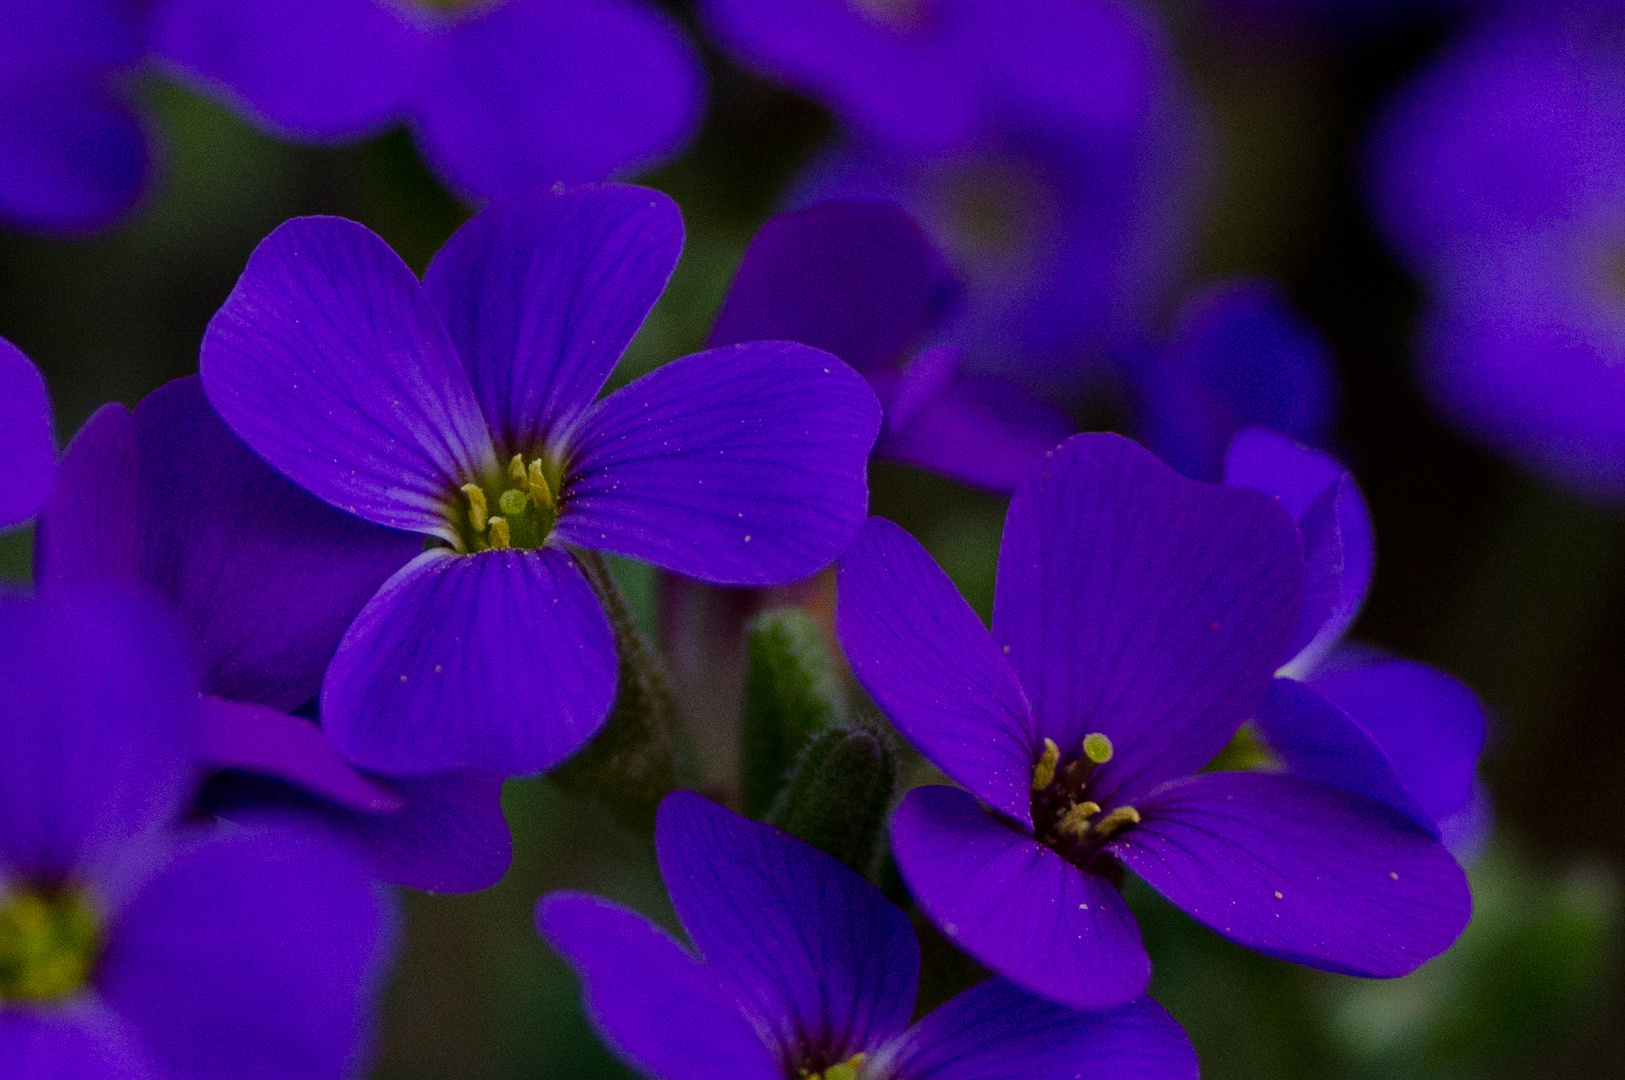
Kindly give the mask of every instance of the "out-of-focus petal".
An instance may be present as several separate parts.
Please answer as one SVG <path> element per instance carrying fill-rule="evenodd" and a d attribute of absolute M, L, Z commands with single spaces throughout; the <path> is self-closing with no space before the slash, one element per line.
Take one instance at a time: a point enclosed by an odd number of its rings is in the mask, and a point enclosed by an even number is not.
<path fill-rule="evenodd" d="M 139 514 L 139 452 L 133 420 L 123 405 L 112 402 L 98 409 L 73 437 L 57 468 L 58 481 L 36 524 L 34 578 L 42 588 L 76 585 L 129 588 L 139 580 L 141 538 Z"/>
<path fill-rule="evenodd" d="M 255 249 L 239 281 L 207 329 L 201 355 L 201 376 L 210 404 L 245 443 L 286 477 L 335 506 L 377 524 L 454 539 L 443 509 L 462 484 L 497 468 L 489 434 L 465 372 L 445 328 L 411 272 L 380 238 L 358 224 L 339 218 L 299 218 L 281 225 Z"/>
<path fill-rule="evenodd" d="M 538 903 L 536 919 L 539 932 L 574 968 L 583 982 L 583 998 L 588 1016 L 604 1039 L 628 1065 L 657 1080 L 712 1080 L 724 1076 L 741 1080 L 778 1080 L 784 1075 L 776 1059 L 736 1006 L 719 988 L 714 974 L 683 950 L 671 937 L 631 910 L 585 894 L 562 891 L 549 894 Z"/>
<path fill-rule="evenodd" d="M 1075 755 L 1085 735 L 1097 731 L 1109 736 L 1116 752 L 1090 783 L 1101 805 L 1131 800 L 1163 780 L 1193 772 L 1218 754 L 1263 695 L 1276 668 L 1288 657 L 1297 625 L 1304 573 L 1298 530 L 1276 500 L 1253 490 L 1201 484 L 1179 476 L 1137 445 L 1113 435 L 1077 435 L 1061 445 L 1036 468 L 1011 502 L 1000 555 L 994 626 L 1034 707 L 1040 734 L 1055 739 L 1066 756 Z"/>
<path fill-rule="evenodd" d="M 398 812 L 407 805 L 399 793 L 350 767 L 315 723 L 262 705 L 209 697 L 203 698 L 200 708 L 203 732 L 200 761 L 210 768 L 240 770 L 282 779 L 345 808 L 382 813 Z"/>
<path fill-rule="evenodd" d="M 983 624 L 929 555 L 906 532 L 884 519 L 871 518 L 840 562 L 836 629 L 855 676 L 904 736 L 941 769 L 995 809 L 1030 828 L 1032 775 L 1040 744 L 1027 700 L 1015 673 Z"/>
<path fill-rule="evenodd" d="M 376 875 L 392 884 L 438 893 L 461 893 L 481 890 L 496 884 L 505 874 L 512 860 L 512 837 L 501 806 L 502 779 L 495 774 L 468 770 L 396 779 L 389 782 L 405 801 L 405 809 L 397 813 L 341 813 L 337 823 L 360 841 Z"/>
<path fill-rule="evenodd" d="M 676 23 L 654 5 L 632 0 L 509 0 L 452 27 L 426 80 L 413 96 L 412 114 L 420 146 L 432 167 L 463 195 L 476 199 L 498 198 L 561 182 L 598 181 L 650 166 L 678 152 L 699 128 L 704 102 L 703 73 L 695 50 Z"/>
<path fill-rule="evenodd" d="M 547 191 L 490 206 L 464 225 L 436 255 L 424 278 L 424 290 L 441 315 L 462 358 L 486 418 L 505 453 L 538 453 L 544 444 L 560 444 L 592 401 L 665 287 L 682 249 L 683 229 L 680 212 L 669 198 L 650 189 L 603 185 L 562 192 Z"/>
<path fill-rule="evenodd" d="M 880 406 L 863 378 L 829 353 L 789 342 L 759 342 L 715 349 L 671 362 L 603 400 L 585 418 L 561 497 L 562 511 L 555 531 L 562 542 L 634 557 L 707 582 L 742 585 L 778 584 L 807 576 L 841 555 L 863 522 L 867 501 L 866 461 L 880 427 Z"/>
<path fill-rule="evenodd" d="M 137 203 L 152 171 L 144 125 L 135 110 L 114 92 L 112 72 L 71 70 L 32 75 L 6 71 L 0 59 L 0 221 L 51 232 L 71 232 L 108 226 Z"/>
<path fill-rule="evenodd" d="M 893 853 L 909 889 L 925 912 L 950 940 L 988 968 L 1034 993 L 1081 1010 L 1118 1006 L 1143 994 L 1150 979 L 1150 963 L 1132 914 L 1115 887 L 1102 876 L 1084 873 L 1042 845 L 988 815 L 967 792 L 930 785 L 909 792 L 890 822 Z"/>
<path fill-rule="evenodd" d="M 165 1076 L 185 1080 L 230 1076 L 253 1080 L 343 1080 L 368 1058 L 372 1017 L 394 947 L 394 913 L 387 896 L 374 886 L 360 859 L 329 837 L 290 826 L 284 830 L 248 829 L 219 836 L 186 849 L 126 906 L 102 962 L 98 985 L 103 997 L 135 1027 Z"/>
<path fill-rule="evenodd" d="M 28 358 L 12 344 L 0 338 L 0 461 L 5 463 L 0 475 L 0 530 L 25 521 L 39 511 L 51 493 L 56 461 L 51 404 L 43 378 Z"/>
<path fill-rule="evenodd" d="M 1465 927 L 1472 907 L 1466 876 L 1445 848 L 1423 828 L 1378 803 L 1289 776 L 1223 771 L 1172 782 L 1136 805 L 1143 821 L 1111 841 L 1107 848 L 1178 907 L 1226 937 L 1270 955 L 1329 971 L 1372 977 L 1403 976 L 1450 946 Z"/>
<path fill-rule="evenodd" d="M 324 729 L 346 758 L 363 768 L 385 774 L 418 775 L 472 767 L 506 776 L 540 772 L 557 765 L 587 742 L 607 718 L 617 684 L 615 639 L 599 601 L 569 555 L 556 547 L 532 551 L 508 550 L 461 557 L 441 548 L 426 552 L 390 579 L 350 626 L 325 677 L 321 700 Z"/>
<path fill-rule="evenodd" d="M 771 1033 L 789 1061 L 800 1048 L 813 1048 L 839 1061 L 903 1032 L 912 1016 L 920 961 L 918 945 L 907 917 L 862 877 L 826 853 L 770 826 L 750 821 L 693 794 L 678 791 L 665 799 L 659 811 L 656 839 L 662 875 L 680 921 L 707 964 L 759 1030 Z"/>
<path fill-rule="evenodd" d="M 88 997 L 61 1007 L 44 1010 L 9 1008 L 0 1013 L 0 1058 L 15 1075 L 33 1080 L 162 1080 L 128 1024 L 102 1002 Z"/>

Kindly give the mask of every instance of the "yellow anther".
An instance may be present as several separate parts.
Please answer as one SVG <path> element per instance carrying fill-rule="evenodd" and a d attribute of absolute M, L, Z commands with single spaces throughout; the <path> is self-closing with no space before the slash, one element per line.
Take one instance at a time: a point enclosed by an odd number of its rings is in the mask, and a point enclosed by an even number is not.
<path fill-rule="evenodd" d="M 493 550 L 511 548 L 512 544 L 510 527 L 508 521 L 501 516 L 489 518 L 489 543 Z"/>
<path fill-rule="evenodd" d="M 1113 810 L 1098 822 L 1094 827 L 1101 839 L 1108 837 L 1126 825 L 1140 823 L 1141 818 L 1137 810 L 1131 806 L 1121 806 Z"/>
<path fill-rule="evenodd" d="M 1034 792 L 1041 791 L 1046 788 L 1053 782 L 1060 755 L 1059 746 L 1052 740 L 1047 737 L 1044 741 L 1044 748 L 1040 759 L 1033 768 L 1031 788 Z"/>
<path fill-rule="evenodd" d="M 528 505 L 528 499 L 524 491 L 513 489 L 507 489 L 498 497 L 498 507 L 504 515 L 510 518 L 516 517 L 523 513 Z"/>
<path fill-rule="evenodd" d="M 487 528 L 489 513 L 486 496 L 483 490 L 475 484 L 470 483 L 462 486 L 461 490 L 465 493 L 469 501 L 469 520 L 470 526 L 475 533 L 482 532 Z"/>
<path fill-rule="evenodd" d="M 532 496 L 540 507 L 551 510 L 555 505 L 554 495 L 545 476 L 541 459 L 535 459 L 530 462 L 526 476 L 525 481 Z"/>
<path fill-rule="evenodd" d="M 1086 735 L 1082 744 L 1082 753 L 1090 761 L 1098 765 L 1108 763 L 1113 757 L 1113 746 L 1110 740 L 1105 734 L 1096 732 Z"/>
<path fill-rule="evenodd" d="M 866 1054 L 858 1053 L 846 1061 L 832 1066 L 825 1070 L 822 1076 L 822 1080 L 856 1080 L 859 1075 L 859 1071 L 866 1058 Z"/>
<path fill-rule="evenodd" d="M 522 455 L 516 453 L 511 459 L 508 465 L 508 475 L 512 483 L 518 487 L 525 487 L 527 478 L 526 469 Z"/>
<path fill-rule="evenodd" d="M 1085 801 L 1070 807 L 1056 825 L 1057 832 L 1081 840 L 1090 830 L 1089 818 L 1100 812 L 1100 806 L 1092 801 Z"/>

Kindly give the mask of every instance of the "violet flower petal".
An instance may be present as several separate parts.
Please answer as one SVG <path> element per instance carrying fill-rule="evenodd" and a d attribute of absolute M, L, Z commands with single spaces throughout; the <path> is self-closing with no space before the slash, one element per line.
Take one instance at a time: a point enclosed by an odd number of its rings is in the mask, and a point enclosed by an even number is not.
<path fill-rule="evenodd" d="M 497 468 L 488 430 L 450 338 L 413 274 L 382 240 L 362 226 L 340 218 L 297 218 L 278 227 L 256 248 L 236 286 L 208 327 L 202 348 L 201 377 L 211 405 L 245 443 L 286 477 L 338 508 L 381 525 L 454 539 L 443 508 L 464 482 Z"/>
<path fill-rule="evenodd" d="M 1011 502 L 1000 555 L 994 622 L 994 638 L 1004 643 L 1036 713 L 1040 735 L 1051 737 L 1070 757 L 1089 732 L 1108 735 L 1116 754 L 1094 774 L 1091 797 L 1101 804 L 1129 802 L 1163 780 L 1187 774 L 1211 761 L 1257 704 L 1276 668 L 1288 657 L 1297 625 L 1304 573 L 1298 532 L 1277 501 L 1256 491 L 1201 484 L 1179 476 L 1137 445 L 1113 435 L 1079 435 L 1062 444 L 1035 469 Z"/>
<path fill-rule="evenodd" d="M 916 787 L 905 797 L 890 822 L 893 853 L 912 894 L 929 917 L 953 943 L 998 974 L 1036 994 L 1081 1010 L 1111 1008 L 1144 994 L 1152 971 L 1135 920 L 1116 888 L 1100 875 L 1084 873 L 1038 842 L 988 815 L 969 793 L 943 786 Z"/>
<path fill-rule="evenodd" d="M 377 876 L 389 883 L 437 893 L 464 893 L 487 889 L 502 879 L 512 862 L 512 836 L 501 805 L 502 779 L 492 773 L 466 770 L 395 779 L 390 782 L 405 800 L 405 810 L 394 814 L 337 812 L 328 817 L 359 841 Z"/>
<path fill-rule="evenodd" d="M 866 880 L 829 855 L 777 829 L 744 818 L 689 792 L 675 792 L 662 801 L 655 834 L 662 875 L 680 921 L 710 969 L 760 1031 L 771 1033 L 789 1062 L 807 1047 L 839 1061 L 903 1032 L 913 1015 L 920 953 L 909 919 Z"/>
<path fill-rule="evenodd" d="M 441 548 L 425 552 L 388 581 L 347 630 L 324 680 L 321 703 L 324 728 L 341 753 L 357 766 L 385 774 L 424 774 L 471 767 L 507 776 L 540 772 L 560 763 L 587 742 L 606 719 L 615 694 L 617 671 L 613 633 L 597 597 L 569 555 L 555 547 L 530 551 L 508 550 L 461 557 Z"/>
<path fill-rule="evenodd" d="M 560 444 L 592 402 L 661 293 L 677 263 L 683 240 L 682 216 L 670 198 L 645 188 L 605 186 L 539 194 L 490 206 L 464 225 L 434 257 L 422 287 L 443 319 L 462 359 L 484 414 L 507 454 L 538 454 L 544 444 Z"/>
<path fill-rule="evenodd" d="M 54 589 L 33 601 L 0 598 L 0 722 L 0 760 L 7 764 L 0 786 L 0 866 L 13 873 L 48 878 L 98 872 L 108 861 L 122 858 L 143 836 L 169 824 L 190 792 L 197 737 L 193 676 L 180 630 L 156 604 L 130 595 Z"/>
<path fill-rule="evenodd" d="M 646 167 L 678 152 L 698 129 L 704 112 L 704 76 L 695 50 L 677 24 L 654 4 L 627 0 L 509 0 L 454 24 L 423 84 L 414 91 L 411 110 L 420 148 L 430 165 L 462 195 L 480 200 L 513 195 L 559 182 L 597 181 Z"/>
<path fill-rule="evenodd" d="M 1447 850 L 1427 831 L 1380 804 L 1289 776 L 1221 771 L 1170 783 L 1136 804 L 1143 821 L 1108 843 L 1108 849 L 1177 906 L 1224 936 L 1272 956 L 1329 971 L 1371 977 L 1403 976 L 1453 944 L 1468 921 L 1472 905 L 1466 876 Z"/>
<path fill-rule="evenodd" d="M 141 454 L 142 579 L 173 602 L 190 626 L 202 665 L 204 692 L 289 711 L 317 696 L 325 669 L 349 623 L 384 582 L 422 550 L 422 538 L 370 524 L 332 508 L 284 478 L 247 449 L 210 408 L 198 379 L 189 377 L 157 389 L 138 405 L 132 414 Z M 93 498 L 104 499 L 103 484 L 95 485 Z"/>
<path fill-rule="evenodd" d="M 564 543 L 631 556 L 710 583 L 742 585 L 777 584 L 807 576 L 829 563 L 846 548 L 863 522 L 867 500 L 866 461 L 880 426 L 880 407 L 865 380 L 829 353 L 788 342 L 757 342 L 711 350 L 673 361 L 599 402 L 583 421 L 576 458 L 566 478 L 555 536 Z"/>
<path fill-rule="evenodd" d="M 871 517 L 840 562 L 836 630 L 855 677 L 907 739 L 944 772 L 990 806 L 1030 829 L 1033 767 L 1039 755 L 1039 740 L 1026 696 L 1011 666 L 980 620 L 938 566 L 910 535 L 885 519 Z"/>
<path fill-rule="evenodd" d="M 37 1080 L 164 1080 L 139 1044 L 138 1035 L 118 1015 L 97 1000 L 86 998 L 49 1011 L 9 1008 L 0 1012 L 0 1058 L 16 1076 Z"/>
<path fill-rule="evenodd" d="M 915 1080 L 1074 1080 L 1083 1075 L 1095 1080 L 1197 1080 L 1199 1069 L 1194 1047 L 1176 1021 L 1148 996 L 1109 1010 L 1082 1012 L 1031 995 L 1003 979 L 994 978 L 963 992 L 921 1019 L 883 1059 L 899 1075 Z"/>
<path fill-rule="evenodd" d="M 56 456 L 51 405 L 44 380 L 30 360 L 12 344 L 0 338 L 0 461 L 6 463 L 0 477 L 0 529 L 8 528 L 34 516 L 50 497 L 56 465 Z"/>
<path fill-rule="evenodd" d="M 264 127 L 290 137 L 322 141 L 343 140 L 378 131 L 400 116 L 408 96 L 439 43 L 421 18 L 414 19 L 411 5 L 359 0 L 157 0 L 150 15 L 150 41 L 159 61 L 175 78 L 238 108 Z"/>
<path fill-rule="evenodd" d="M 749 244 L 707 341 L 713 347 L 757 340 L 795 341 L 831 352 L 866 375 L 900 357 L 941 314 L 951 283 L 946 265 L 918 224 L 906 212 L 889 203 L 874 201 L 835 201 L 769 218 Z"/>
<path fill-rule="evenodd" d="M 248 1080 L 340 1080 L 366 1059 L 372 1015 L 394 943 L 394 913 L 387 896 L 373 885 L 361 861 L 329 837 L 292 827 L 282 830 L 252 829 L 226 834 L 187 848 L 125 906 L 102 962 L 98 985 L 103 998 L 135 1027 L 166 1078 L 196 1080 L 230 1075 Z"/>
<path fill-rule="evenodd" d="M 213 769 L 235 769 L 283 779 L 346 808 L 379 813 L 395 813 L 405 808 L 406 802 L 398 793 L 355 770 L 340 755 L 316 724 L 266 706 L 207 696 L 202 699 L 200 710 L 203 734 L 199 761 Z"/>
<path fill-rule="evenodd" d="M 142 539 L 137 508 L 139 500 L 139 450 L 133 420 L 123 404 L 110 403 L 99 408 L 75 434 L 57 466 L 58 480 L 36 523 L 34 566 L 35 580 L 42 589 L 71 585 L 128 588 L 139 582 Z"/>
<path fill-rule="evenodd" d="M 137 112 L 114 92 L 112 69 L 69 69 L 38 73 L 17 72 L 0 56 L 0 205 L 0 221 L 52 232 L 72 232 L 106 226 L 137 204 L 152 170 L 145 128 Z"/>
<path fill-rule="evenodd" d="M 589 1017 L 604 1041 L 629 1065 L 655 1080 L 712 1080 L 724 1076 L 741 1080 L 779 1080 L 784 1075 L 772 1053 L 718 986 L 714 975 L 665 933 L 631 910 L 587 894 L 559 890 L 540 899 L 535 920 L 540 935 L 571 964 L 581 978 L 583 1002 Z"/>
<path fill-rule="evenodd" d="M 1355 719 L 1385 752 L 1406 788 L 1436 823 L 1467 807 L 1473 798 L 1475 768 L 1486 741 L 1487 720 L 1483 706 L 1471 689 L 1451 676 L 1429 665 L 1407 660 L 1387 660 L 1328 672 L 1315 678 L 1310 684 L 1317 693 Z"/>

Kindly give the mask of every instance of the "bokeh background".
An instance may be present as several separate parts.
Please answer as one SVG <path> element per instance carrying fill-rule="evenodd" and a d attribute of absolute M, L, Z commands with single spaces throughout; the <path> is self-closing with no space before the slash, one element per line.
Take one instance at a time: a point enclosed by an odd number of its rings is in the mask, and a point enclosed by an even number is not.
<path fill-rule="evenodd" d="M 1625 513 L 1566 496 L 1467 443 L 1433 416 L 1414 386 L 1411 345 L 1420 292 L 1375 236 L 1360 198 L 1361 155 L 1374 109 L 1455 30 L 1461 11 L 1396 0 L 1391 18 L 1233 18 L 1234 8 L 1168 1 L 1159 7 L 1213 126 L 1214 166 L 1203 196 L 1199 256 L 1190 280 L 1231 273 L 1269 275 L 1333 346 L 1341 402 L 1331 445 L 1354 470 L 1373 508 L 1378 538 L 1377 580 L 1353 636 L 1444 668 L 1477 689 L 1494 717 L 1484 774 L 1495 805 L 1494 839 L 1472 867 L 1477 914 L 1459 946 L 1406 979 L 1378 984 L 1324 975 L 1261 958 L 1222 941 L 1131 885 L 1157 971 L 1153 992 L 1189 1030 L 1209 1078 L 1625 1077 L 1625 994 L 1621 980 L 1621 884 L 1625 852 Z M 88 239 L 46 239 L 0 230 L 0 334 L 30 354 L 48 377 L 63 441 L 105 400 L 133 403 L 167 380 L 195 372 L 201 334 L 258 240 L 293 214 L 340 213 L 376 229 L 418 270 L 469 213 L 431 179 L 403 131 L 341 148 L 298 148 L 259 134 L 217 106 L 153 77 L 136 88 L 168 145 L 162 181 L 138 213 L 116 230 Z M 514 867 L 499 887 L 472 897 L 410 896 L 403 954 L 388 995 L 374 1075 L 381 1080 L 626 1077 L 593 1039 L 577 1006 L 574 980 L 531 932 L 531 905 L 543 890 L 563 886 L 591 889 L 659 915 L 664 909 L 650 843 L 621 831 L 602 810 L 540 780 L 510 783 L 506 800 L 516 842 Z M 747 240 L 779 204 L 796 171 L 835 136 L 835 122 L 817 104 L 748 74 L 705 45 L 712 95 L 706 127 L 683 158 L 639 179 L 674 196 L 686 216 L 688 244 L 673 284 L 615 376 L 619 382 L 700 346 Z M 1003 501 L 898 466 L 875 467 L 872 508 L 913 530 L 985 614 L 989 609 Z M 704 645 L 710 711 L 726 715 L 740 670 L 725 641 Z M 632 596 L 654 632 L 665 585 L 628 568 Z M 726 775 L 727 736 L 697 732 L 702 774 Z M 0 538 L 0 574 L 27 576 L 27 532 Z M 665 4 L 704 41 L 686 2 Z M 725 615 L 738 598 L 710 598 Z"/>

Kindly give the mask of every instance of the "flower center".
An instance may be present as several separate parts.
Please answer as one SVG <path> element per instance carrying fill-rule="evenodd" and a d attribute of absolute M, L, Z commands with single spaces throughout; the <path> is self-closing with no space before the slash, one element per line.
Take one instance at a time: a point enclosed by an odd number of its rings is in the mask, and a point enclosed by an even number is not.
<path fill-rule="evenodd" d="M 1114 747 L 1103 733 L 1091 733 L 1084 738 L 1078 755 L 1063 766 L 1059 745 L 1046 737 L 1041 758 L 1034 766 L 1032 781 L 1032 811 L 1036 838 L 1075 865 L 1085 868 L 1110 837 L 1123 828 L 1140 822 L 1140 815 L 1134 807 L 1126 805 L 1106 810 L 1098 803 L 1088 798 L 1089 781 L 1097 767 L 1111 760 Z"/>
<path fill-rule="evenodd" d="M 561 470 L 539 456 L 526 463 L 522 454 L 514 454 L 504 475 L 462 485 L 460 503 L 451 516 L 460 541 L 456 550 L 465 554 L 513 548 L 530 549 L 542 546 L 551 533 L 559 512 L 557 493 L 561 484 Z"/>
<path fill-rule="evenodd" d="M 859 1052 L 845 1061 L 828 1067 L 819 1073 L 802 1073 L 803 1080 L 859 1080 L 867 1054 Z"/>
<path fill-rule="evenodd" d="M 848 0 L 849 6 L 859 14 L 869 20 L 897 30 L 907 31 L 918 28 L 924 20 L 926 0 Z"/>
<path fill-rule="evenodd" d="M 101 922 L 96 910 L 84 894 L 74 890 L 25 889 L 0 895 L 0 1002 L 43 1002 L 68 997 L 85 985 L 101 950 Z"/>

